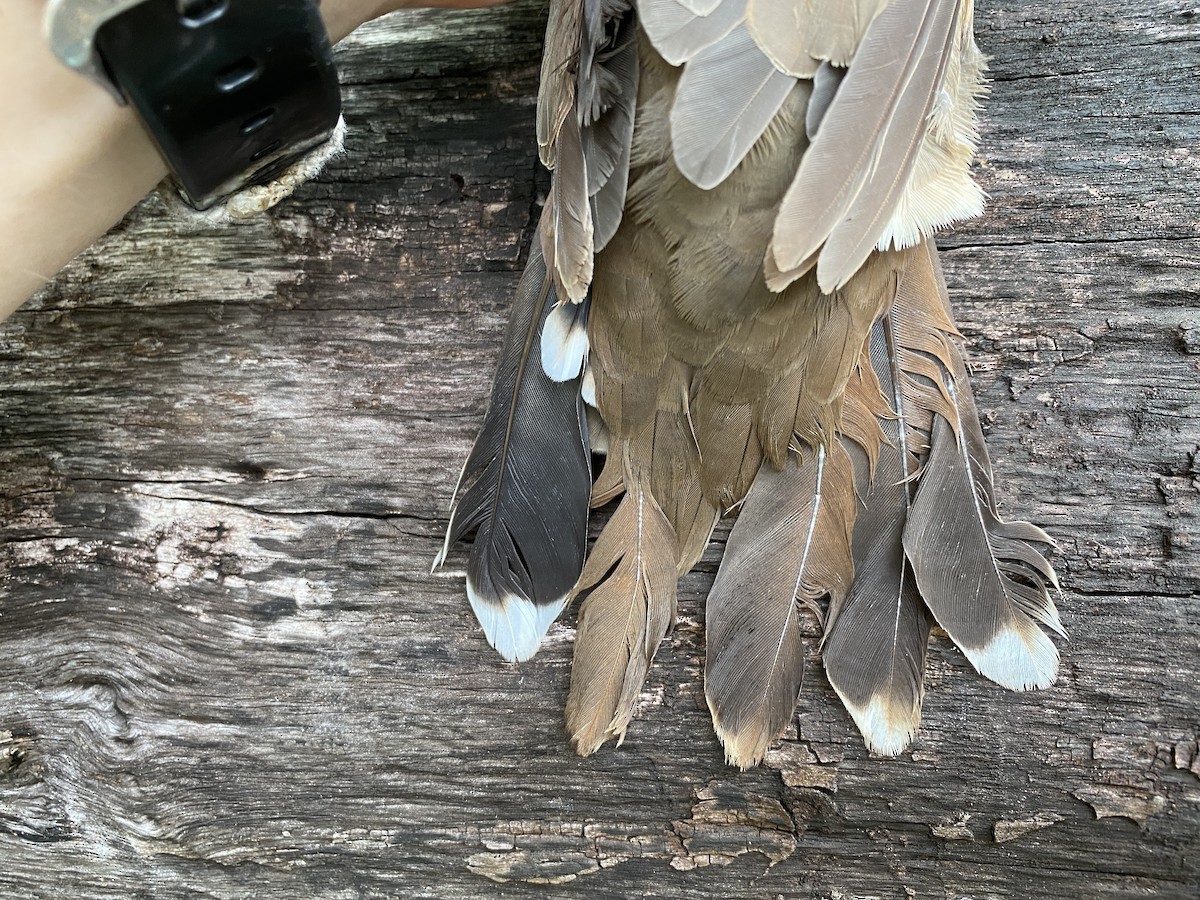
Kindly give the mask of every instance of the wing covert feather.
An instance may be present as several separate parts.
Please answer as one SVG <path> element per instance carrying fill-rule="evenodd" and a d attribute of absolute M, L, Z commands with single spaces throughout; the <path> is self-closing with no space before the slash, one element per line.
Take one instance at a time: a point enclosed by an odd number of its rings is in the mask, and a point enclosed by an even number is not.
<path fill-rule="evenodd" d="M 702 189 L 710 189 L 721 183 L 733 170 L 768 127 L 796 83 L 795 79 L 778 71 L 762 53 L 743 25 L 737 26 L 719 41 L 696 54 L 688 63 L 679 81 L 671 114 L 671 133 L 676 163 L 685 177 Z"/>

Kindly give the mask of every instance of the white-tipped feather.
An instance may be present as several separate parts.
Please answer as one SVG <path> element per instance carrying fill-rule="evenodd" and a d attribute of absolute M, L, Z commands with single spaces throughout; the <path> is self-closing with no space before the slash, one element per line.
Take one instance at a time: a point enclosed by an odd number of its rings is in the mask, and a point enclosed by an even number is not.
<path fill-rule="evenodd" d="M 555 307 L 548 315 L 541 334 L 541 354 L 543 371 L 554 382 L 564 382 L 578 377 L 584 367 L 589 347 L 586 325 L 586 314 L 580 304 L 566 303 Z"/>
<path fill-rule="evenodd" d="M 563 597 L 550 604 L 540 607 L 525 599 L 511 594 L 505 595 L 499 605 L 480 596 L 468 577 L 466 588 L 469 601 L 490 645 L 509 662 L 525 662 L 537 653 L 542 637 L 566 605 L 567 598 Z"/>
<path fill-rule="evenodd" d="M 585 366 L 581 383 L 581 397 L 586 405 L 592 408 L 597 408 L 595 376 L 593 371 L 590 366 Z"/>

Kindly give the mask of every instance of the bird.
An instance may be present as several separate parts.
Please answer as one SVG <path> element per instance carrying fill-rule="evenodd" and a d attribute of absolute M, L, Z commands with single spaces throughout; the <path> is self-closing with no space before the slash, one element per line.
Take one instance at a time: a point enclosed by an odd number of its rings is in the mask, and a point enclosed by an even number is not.
<path fill-rule="evenodd" d="M 990 463 L 935 242 L 936 231 L 982 212 L 985 197 L 971 173 L 987 64 L 974 39 L 972 0 L 551 0 L 536 113 L 538 151 L 553 178 L 518 286 L 487 411 L 452 498 L 444 549 L 472 536 L 465 592 L 487 640 L 507 661 L 527 661 L 562 610 L 580 599 L 565 717 L 568 740 L 582 756 L 624 739 L 654 656 L 676 617 L 677 579 L 697 565 L 721 516 L 737 513 L 705 609 L 704 695 L 728 764 L 744 768 L 758 764 L 795 715 L 806 663 L 800 616 L 807 606 L 821 616 L 820 663 L 871 753 L 895 757 L 912 743 L 919 727 L 930 630 L 940 626 L 979 674 L 1013 691 L 1047 688 L 1055 681 L 1060 653 L 1050 634 L 1066 635 L 1054 602 L 1060 584 L 1047 558 L 1053 541 L 1036 525 L 1001 519 Z M 589 510 L 615 503 L 615 509 L 588 550 Z"/>

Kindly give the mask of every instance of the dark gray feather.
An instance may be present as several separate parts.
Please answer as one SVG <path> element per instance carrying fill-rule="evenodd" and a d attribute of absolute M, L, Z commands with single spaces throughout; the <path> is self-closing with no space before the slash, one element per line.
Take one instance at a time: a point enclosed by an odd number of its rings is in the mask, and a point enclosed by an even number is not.
<path fill-rule="evenodd" d="M 827 61 L 823 61 L 814 74 L 812 92 L 806 112 L 805 126 L 808 138 L 811 142 L 817 135 L 820 125 L 848 70 L 847 68 L 836 66 Z"/>
<path fill-rule="evenodd" d="M 467 568 L 468 595 L 491 644 L 510 660 L 532 657 L 546 628 L 561 609 L 583 566 L 591 482 L 590 460 L 579 377 L 558 383 L 547 377 L 541 364 L 539 335 L 555 300 L 553 281 L 548 275 L 539 243 L 534 241 L 526 268 L 518 287 L 489 406 L 482 428 L 466 464 L 452 507 L 446 545 L 477 531 Z"/>

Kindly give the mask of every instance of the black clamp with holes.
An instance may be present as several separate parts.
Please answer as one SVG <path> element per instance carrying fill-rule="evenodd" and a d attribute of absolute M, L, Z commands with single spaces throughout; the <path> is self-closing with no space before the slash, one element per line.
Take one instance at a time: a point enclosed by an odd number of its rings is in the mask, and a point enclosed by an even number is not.
<path fill-rule="evenodd" d="M 202 210 L 245 186 L 268 182 L 291 163 L 329 138 L 340 116 L 340 95 L 330 42 L 314 0 L 125 0 L 112 4 L 111 15 L 93 23 L 86 60 L 81 49 L 76 55 L 84 64 L 73 64 L 55 42 L 54 20 L 50 18 L 51 44 L 68 65 L 90 72 L 117 89 L 137 111 L 177 181 L 185 201 Z M 72 0 L 58 0 L 56 6 L 66 6 Z"/>

